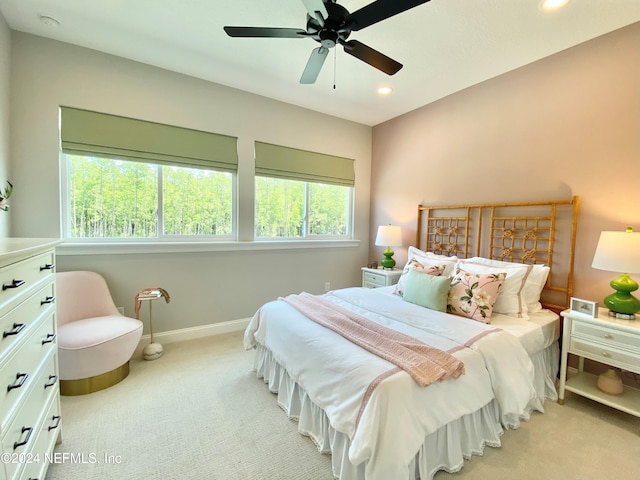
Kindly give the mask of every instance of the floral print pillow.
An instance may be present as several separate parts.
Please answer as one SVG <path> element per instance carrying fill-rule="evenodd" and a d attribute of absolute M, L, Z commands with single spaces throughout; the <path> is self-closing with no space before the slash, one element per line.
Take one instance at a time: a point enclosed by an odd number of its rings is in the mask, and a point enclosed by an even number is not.
<path fill-rule="evenodd" d="M 446 265 L 444 264 L 434 264 L 432 265 L 424 264 L 414 258 L 407 262 L 397 283 L 394 293 L 403 297 L 407 278 L 409 270 L 416 270 L 417 272 L 434 276 L 440 276 L 444 270 Z"/>
<path fill-rule="evenodd" d="M 501 287 L 506 277 L 506 273 L 477 274 L 469 273 L 459 268 L 457 268 L 450 286 L 447 304 L 447 312 L 453 314 L 465 317 L 485 323 L 490 323 L 490 320 L 494 305 Z"/>

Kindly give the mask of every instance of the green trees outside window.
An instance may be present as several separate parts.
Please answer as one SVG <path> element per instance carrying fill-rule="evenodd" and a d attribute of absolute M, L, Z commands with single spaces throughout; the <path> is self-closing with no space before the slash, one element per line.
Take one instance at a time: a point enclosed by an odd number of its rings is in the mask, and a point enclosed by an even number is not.
<path fill-rule="evenodd" d="M 74 238 L 156 238 L 160 236 L 228 236 L 232 234 L 233 174 L 201 169 L 154 165 L 146 163 L 80 156 L 68 156 L 69 208 L 70 236 Z"/>
<path fill-rule="evenodd" d="M 80 239 L 141 239 L 209 237 L 215 240 L 234 240 L 234 190 L 235 174 L 205 169 L 155 165 L 150 163 L 75 155 L 66 155 L 68 195 L 67 200 L 68 237 Z M 353 187 L 298 181 L 269 177 L 255 176 L 255 239 L 346 238 L 350 233 Z"/>
<path fill-rule="evenodd" d="M 276 238 L 345 237 L 349 235 L 351 195 L 352 187 L 298 181 L 269 177 L 256 176 L 256 186 L 255 213 L 255 238 Z"/>

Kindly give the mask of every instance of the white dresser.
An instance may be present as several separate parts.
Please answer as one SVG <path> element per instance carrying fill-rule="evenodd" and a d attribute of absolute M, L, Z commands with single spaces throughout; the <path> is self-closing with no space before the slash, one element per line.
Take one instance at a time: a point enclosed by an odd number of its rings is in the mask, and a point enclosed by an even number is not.
<path fill-rule="evenodd" d="M 0 238 L 0 443 L 0 479 L 5 480 L 23 479 L 44 480 L 54 446 L 60 438 L 61 423 L 57 358 L 55 311 L 55 246 L 59 240 L 49 239 Z"/>

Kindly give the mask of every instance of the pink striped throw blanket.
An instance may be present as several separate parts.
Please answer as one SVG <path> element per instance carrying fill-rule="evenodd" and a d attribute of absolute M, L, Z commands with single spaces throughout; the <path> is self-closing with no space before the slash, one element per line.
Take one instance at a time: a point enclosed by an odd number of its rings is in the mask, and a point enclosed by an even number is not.
<path fill-rule="evenodd" d="M 355 344 L 394 364 L 406 372 L 422 387 L 449 378 L 457 378 L 465 372 L 463 362 L 446 352 L 428 345 L 410 336 L 383 326 L 321 297 L 304 292 L 298 295 L 291 295 L 279 299 L 292 306 L 311 320 L 334 331 Z"/>

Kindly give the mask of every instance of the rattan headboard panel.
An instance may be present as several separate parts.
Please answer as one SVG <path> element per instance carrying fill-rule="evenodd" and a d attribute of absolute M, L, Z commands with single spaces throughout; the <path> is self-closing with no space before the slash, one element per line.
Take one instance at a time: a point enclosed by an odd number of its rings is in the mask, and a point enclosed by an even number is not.
<path fill-rule="evenodd" d="M 575 249 L 579 203 L 579 197 L 575 196 L 568 200 L 514 203 L 437 206 L 419 205 L 416 235 L 416 246 L 421 249 L 444 255 L 466 258 L 477 256 L 518 263 L 547 265 L 551 268 L 542 301 L 548 309 L 560 310 L 568 307 L 573 291 L 573 280 Z"/>

